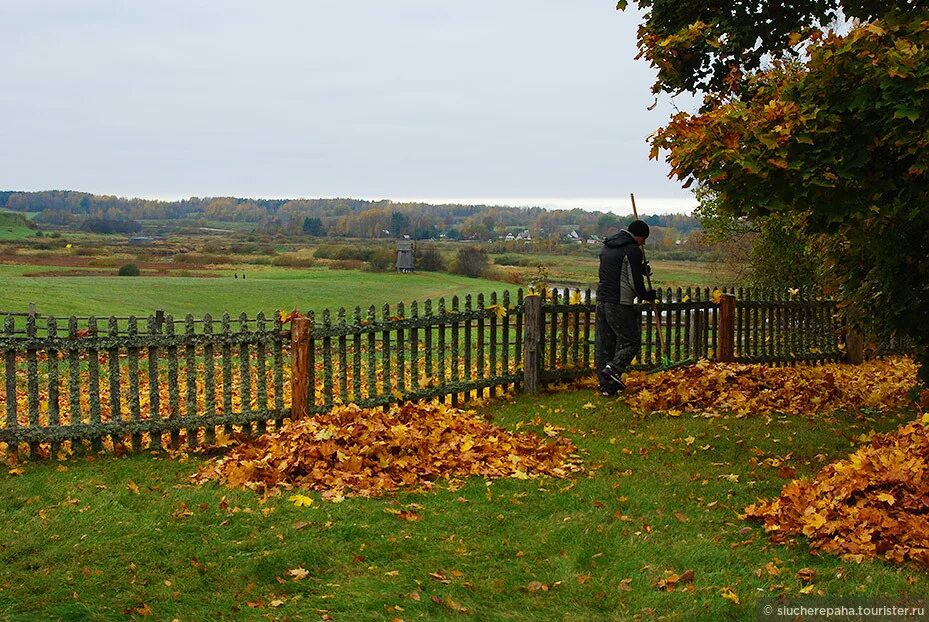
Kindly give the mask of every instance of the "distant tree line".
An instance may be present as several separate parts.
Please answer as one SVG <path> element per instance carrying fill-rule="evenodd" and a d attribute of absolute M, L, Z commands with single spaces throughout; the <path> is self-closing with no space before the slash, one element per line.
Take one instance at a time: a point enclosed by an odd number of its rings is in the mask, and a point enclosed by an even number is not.
<path fill-rule="evenodd" d="M 578 209 L 558 210 L 481 205 L 444 204 L 438 205 L 411 202 L 371 201 L 356 199 L 247 199 L 231 197 L 195 197 L 178 201 L 163 201 L 55 190 L 38 192 L 0 191 L 0 208 L 21 212 L 39 212 L 36 222 L 67 227 L 81 227 L 89 219 L 103 219 L 117 223 L 142 220 L 201 219 L 208 221 L 253 223 L 258 231 L 296 235 L 377 238 L 396 238 L 406 236 L 420 240 L 437 239 L 492 239 L 525 232 L 534 239 L 557 239 L 573 231 L 584 236 L 606 236 L 627 224 L 630 218 Z M 682 214 L 645 216 L 645 220 L 654 227 L 671 230 L 670 238 L 685 237 L 701 226 L 695 218 Z M 91 226 L 103 226 L 95 220 L 91 220 Z"/>

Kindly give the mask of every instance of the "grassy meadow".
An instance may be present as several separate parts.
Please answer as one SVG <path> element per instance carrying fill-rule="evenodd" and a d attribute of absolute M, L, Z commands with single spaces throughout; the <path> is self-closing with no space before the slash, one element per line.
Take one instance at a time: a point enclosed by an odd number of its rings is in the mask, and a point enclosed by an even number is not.
<path fill-rule="evenodd" d="M 251 316 L 260 311 L 267 313 L 280 309 L 320 310 L 330 308 L 376 305 L 379 309 L 384 302 L 392 304 L 445 296 L 498 292 L 516 287 L 505 283 L 442 273 L 418 272 L 410 274 L 368 272 L 356 270 L 332 270 L 322 267 L 302 269 L 261 266 L 249 266 L 212 271 L 216 278 L 169 276 L 117 277 L 114 270 L 101 270 L 99 276 L 23 276 L 24 273 L 61 272 L 60 268 L 44 266 L 0 265 L 0 309 L 7 311 L 23 311 L 34 301 L 40 313 L 48 315 L 149 315 L 157 308 L 174 315 L 211 313 L 215 317 L 225 312 L 236 315 L 244 311 Z"/>
<path fill-rule="evenodd" d="M 929 578 L 916 568 L 869 561 L 856 565 L 828 555 L 812 555 L 802 539 L 789 546 L 771 545 L 760 527 L 738 518 L 744 505 L 777 494 L 785 483 L 784 466 L 804 477 L 850 452 L 870 430 L 888 431 L 913 413 L 875 417 L 845 414 L 816 420 L 796 417 L 700 418 L 634 417 L 623 402 L 573 390 L 533 397 L 518 396 L 487 404 L 479 410 L 505 428 L 539 431 L 548 423 L 577 444 L 590 471 L 572 480 L 467 480 L 461 488 L 440 481 L 433 490 L 404 492 L 377 499 L 348 498 L 342 503 L 323 502 L 316 493 L 311 507 L 295 507 L 286 493 L 264 500 L 255 493 L 190 482 L 202 459 L 174 459 L 153 455 L 96 456 L 64 463 L 25 463 L 19 476 L 0 474 L 4 489 L 0 507 L 0 620 L 330 620 L 341 621 L 420 620 L 593 621 L 616 620 L 754 620 L 757 597 L 797 596 L 803 588 L 815 596 L 920 597 L 929 590 Z M 662 590 L 658 581 L 693 570 L 693 580 Z M 397 515 L 401 509 L 413 509 L 422 520 L 408 522 Z"/>
<path fill-rule="evenodd" d="M 371 271 L 364 261 L 320 259 L 314 255 L 320 243 L 329 247 L 394 249 L 394 241 L 363 242 L 348 240 L 311 241 L 257 236 L 240 232 L 223 235 L 194 235 L 172 234 L 151 244 L 128 245 L 125 236 L 108 236 L 75 232 L 53 233 L 38 239 L 19 214 L 0 214 L 12 226 L 0 232 L 0 311 L 23 311 L 33 302 L 44 315 L 148 315 L 158 308 L 175 315 L 270 312 L 297 308 L 302 310 L 391 304 L 458 295 L 510 291 L 526 285 L 543 268 L 553 286 L 596 289 L 598 260 L 595 249 L 582 246 L 562 248 L 560 253 L 507 253 L 518 258 L 520 265 L 493 264 L 499 253 L 490 253 L 491 264 L 484 278 L 469 278 L 446 271 L 401 274 L 391 271 Z M 654 260 L 654 286 L 659 287 L 717 286 L 710 266 L 703 262 Z M 447 267 L 453 264 L 462 243 L 436 243 Z M 140 267 L 141 277 L 116 277 L 119 267 L 131 263 Z M 4 232 L 9 236 L 28 233 L 28 237 L 1 239 Z"/>

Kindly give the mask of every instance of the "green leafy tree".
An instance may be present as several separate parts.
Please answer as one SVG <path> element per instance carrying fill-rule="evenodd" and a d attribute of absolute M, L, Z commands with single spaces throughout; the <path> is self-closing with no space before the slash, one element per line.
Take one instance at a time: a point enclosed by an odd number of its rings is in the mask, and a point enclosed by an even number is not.
<path fill-rule="evenodd" d="M 316 237 L 321 237 L 326 235 L 326 231 L 322 224 L 321 218 L 316 217 L 305 217 L 303 222 L 302 229 L 304 234 Z"/>
<path fill-rule="evenodd" d="M 824 255 L 822 251 L 821 236 L 809 236 L 790 218 L 779 215 L 760 216 L 752 219 L 732 216 L 725 208 L 717 196 L 701 187 L 696 192 L 699 203 L 693 214 L 701 221 L 708 242 L 715 244 L 723 251 L 717 260 L 724 264 L 727 272 L 736 276 L 736 280 L 756 287 L 781 289 L 786 286 L 807 291 L 821 291 L 824 285 L 823 270 Z"/>
<path fill-rule="evenodd" d="M 793 224 L 801 235 L 827 235 L 828 269 L 839 294 L 847 301 L 851 320 L 884 335 L 908 336 L 915 344 L 924 384 L 929 382 L 929 218 L 929 6 L 920 0 L 797 0 L 740 4 L 686 0 L 638 0 L 647 15 L 639 33 L 640 54 L 658 70 L 655 92 L 704 92 L 703 106 L 698 114 L 678 113 L 652 137 L 653 158 L 664 152 L 675 176 L 687 185 L 697 181 L 719 196 L 721 207 L 729 215 L 752 218 L 776 215 Z"/>
<path fill-rule="evenodd" d="M 389 229 L 392 235 L 396 237 L 400 237 L 403 235 L 409 235 L 410 231 L 410 217 L 405 213 L 396 211 L 391 213 Z"/>

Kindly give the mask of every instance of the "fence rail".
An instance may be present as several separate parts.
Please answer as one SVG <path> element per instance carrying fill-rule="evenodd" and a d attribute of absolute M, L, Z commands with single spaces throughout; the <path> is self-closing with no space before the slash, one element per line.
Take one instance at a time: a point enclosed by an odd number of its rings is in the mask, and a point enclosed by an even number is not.
<path fill-rule="evenodd" d="M 34 314 L 0 314 L 0 404 L 0 440 L 9 450 L 41 457 L 65 452 L 193 446 L 215 442 L 218 433 L 262 433 L 294 416 L 324 412 L 343 402 L 372 407 L 405 400 L 439 398 L 455 405 L 515 388 L 536 392 L 543 383 L 587 375 L 595 363 L 596 303 L 591 291 L 544 290 L 526 295 L 520 289 L 514 297 L 508 292 L 396 305 L 310 313 L 286 321 L 281 316 L 176 318 L 159 312 L 147 318 L 69 318 L 65 320 Z M 703 357 L 770 364 L 820 363 L 842 359 L 846 332 L 835 301 L 766 290 L 725 291 L 715 302 L 709 288 L 659 291 L 658 313 L 651 305 L 638 305 L 643 342 L 635 366 L 653 369 L 667 356 L 673 362 Z M 665 350 L 660 352 L 657 330 L 660 318 Z"/>

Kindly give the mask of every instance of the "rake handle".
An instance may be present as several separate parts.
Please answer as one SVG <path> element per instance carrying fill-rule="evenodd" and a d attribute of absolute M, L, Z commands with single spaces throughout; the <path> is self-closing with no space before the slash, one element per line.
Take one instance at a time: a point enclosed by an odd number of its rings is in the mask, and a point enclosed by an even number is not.
<path fill-rule="evenodd" d="M 664 341 L 662 332 L 661 315 L 658 305 L 657 300 L 652 300 L 652 305 L 655 312 L 659 347 L 663 358 L 668 358 L 665 352 Z M 630 193 L 631 200 L 634 217 L 637 221 L 639 219 L 635 199 L 633 193 Z M 653 290 L 650 275 L 646 271 L 646 280 L 649 290 Z M 645 252 L 644 245 L 641 249 L 643 257 L 643 264 L 646 263 Z"/>

